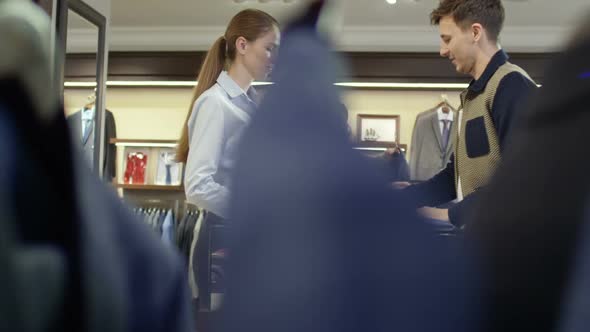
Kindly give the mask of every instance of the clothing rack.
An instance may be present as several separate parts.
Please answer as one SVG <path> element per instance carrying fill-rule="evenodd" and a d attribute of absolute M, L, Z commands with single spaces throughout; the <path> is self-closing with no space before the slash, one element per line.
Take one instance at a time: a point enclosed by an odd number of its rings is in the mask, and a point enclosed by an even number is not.
<path fill-rule="evenodd" d="M 130 202 L 133 207 L 140 208 L 151 208 L 164 209 L 166 210 L 171 209 L 176 219 L 181 218 L 184 214 L 184 207 L 187 205 L 183 205 L 183 209 L 181 209 L 181 205 L 178 199 L 165 199 L 143 198 L 136 199 Z"/>
<path fill-rule="evenodd" d="M 197 227 L 197 221 L 202 217 L 202 223 L 200 227 L 198 240 L 196 244 L 193 261 L 198 268 L 194 277 L 198 286 L 199 294 L 198 308 L 202 311 L 212 311 L 212 295 L 225 292 L 224 270 L 225 250 L 227 244 L 226 235 L 229 225 L 213 214 L 200 215 L 204 212 L 193 204 L 185 200 L 173 199 L 162 199 L 145 198 L 134 200 L 133 205 L 136 209 L 148 209 L 152 208 L 165 210 L 173 209 L 175 218 L 174 244 L 186 262 L 187 273 L 190 265 L 189 261 L 195 227 Z"/>
<path fill-rule="evenodd" d="M 173 213 L 177 226 L 184 217 L 189 214 L 196 214 L 200 213 L 200 209 L 195 205 L 185 200 L 175 199 L 165 199 L 143 198 L 137 198 L 129 202 L 134 208 L 151 209 L 149 208 L 161 209 L 166 210 L 171 209 Z"/>
<path fill-rule="evenodd" d="M 198 211 L 199 209 L 196 205 L 189 202 L 185 200 L 183 203 L 182 209 L 184 212 L 189 211 Z"/>

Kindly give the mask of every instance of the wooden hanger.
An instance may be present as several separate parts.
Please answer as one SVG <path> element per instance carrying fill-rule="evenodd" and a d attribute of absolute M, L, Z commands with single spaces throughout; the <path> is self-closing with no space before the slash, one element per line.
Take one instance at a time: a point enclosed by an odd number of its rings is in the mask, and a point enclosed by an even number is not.
<path fill-rule="evenodd" d="M 440 99 L 441 97 L 441 102 L 436 106 L 437 108 L 442 106 L 442 111 L 444 114 L 448 114 L 453 107 L 452 107 L 448 101 L 448 96 L 445 94 L 441 94 Z"/>

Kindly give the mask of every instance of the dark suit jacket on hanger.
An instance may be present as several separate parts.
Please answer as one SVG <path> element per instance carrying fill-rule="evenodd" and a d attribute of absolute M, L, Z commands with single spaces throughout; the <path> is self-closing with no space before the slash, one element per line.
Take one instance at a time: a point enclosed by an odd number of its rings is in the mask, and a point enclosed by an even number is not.
<path fill-rule="evenodd" d="M 116 138 L 116 125 L 112 112 L 105 110 L 105 135 L 104 140 L 105 152 L 103 164 L 103 179 L 108 182 L 111 182 L 116 175 L 116 148 L 114 144 L 109 144 L 111 138 Z M 68 124 L 73 137 L 74 141 L 79 143 L 88 159 L 89 160 L 93 160 L 94 147 L 94 126 L 91 126 L 90 132 L 86 137 L 82 137 L 82 125 L 81 112 L 79 111 L 67 117 Z"/>
<path fill-rule="evenodd" d="M 429 179 L 445 168 L 454 150 L 453 148 L 456 135 L 454 128 L 455 121 L 451 122 L 449 142 L 445 151 L 443 148 L 443 141 L 437 111 L 438 107 L 420 113 L 417 117 L 412 136 L 410 162 L 411 179 L 414 180 L 424 181 Z"/>

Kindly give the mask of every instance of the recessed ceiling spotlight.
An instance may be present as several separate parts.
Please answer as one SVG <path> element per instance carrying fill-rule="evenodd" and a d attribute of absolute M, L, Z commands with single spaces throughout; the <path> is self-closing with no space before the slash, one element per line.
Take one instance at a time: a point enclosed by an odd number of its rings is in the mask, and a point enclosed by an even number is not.
<path fill-rule="evenodd" d="M 397 3 L 397 0 L 386 0 L 387 3 L 392 5 Z"/>

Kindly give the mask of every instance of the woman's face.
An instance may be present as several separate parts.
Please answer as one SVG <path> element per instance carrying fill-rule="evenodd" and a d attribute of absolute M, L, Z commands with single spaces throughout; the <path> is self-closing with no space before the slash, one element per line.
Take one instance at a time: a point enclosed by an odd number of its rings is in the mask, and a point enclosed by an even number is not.
<path fill-rule="evenodd" d="M 280 31 L 276 26 L 272 29 L 253 41 L 247 43 L 246 47 L 244 48 L 243 59 L 243 64 L 254 79 L 260 81 L 265 80 L 273 69 L 274 62 L 280 41 Z"/>

